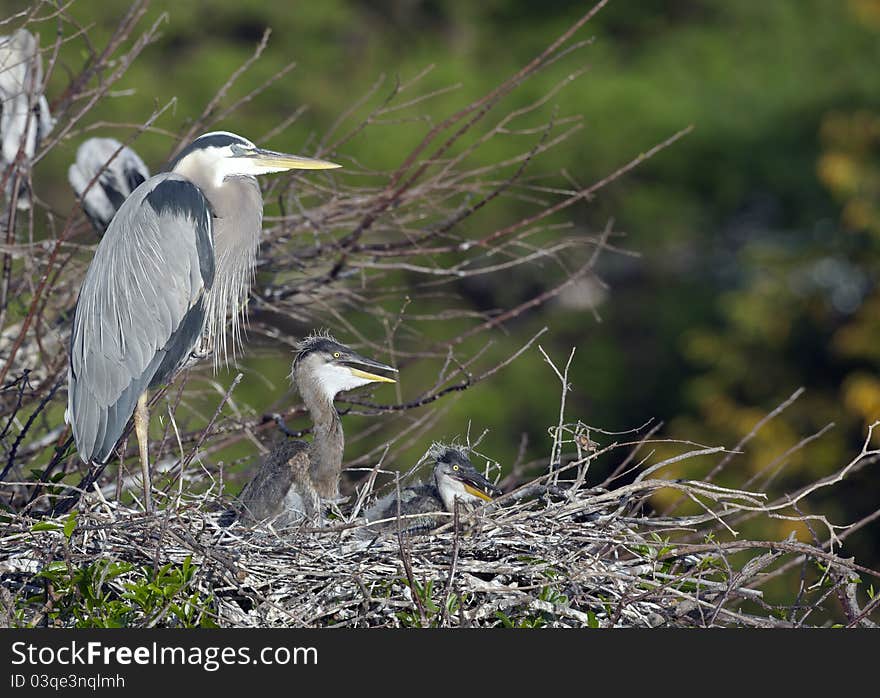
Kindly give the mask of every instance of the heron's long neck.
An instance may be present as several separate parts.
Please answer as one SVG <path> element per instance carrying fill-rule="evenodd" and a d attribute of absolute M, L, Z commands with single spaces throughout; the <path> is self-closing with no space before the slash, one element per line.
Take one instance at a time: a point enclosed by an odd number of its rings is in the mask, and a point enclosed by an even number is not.
<path fill-rule="evenodd" d="M 215 260 L 215 273 L 213 286 L 206 294 L 206 331 L 208 347 L 213 353 L 215 367 L 228 361 L 227 323 L 231 318 L 232 355 L 241 347 L 242 320 L 246 320 L 248 293 L 253 280 L 262 226 L 263 203 L 258 183 L 254 177 L 228 177 L 219 187 L 209 182 L 193 180 L 204 192 L 213 209 L 213 236 Z"/>
<path fill-rule="evenodd" d="M 327 498 L 335 498 L 338 494 L 338 486 L 344 451 L 344 437 L 341 422 L 332 400 L 319 390 L 317 386 L 310 381 L 304 381 L 299 384 L 300 392 L 313 420 L 313 439 L 310 445 L 310 471 L 313 483 L 320 496 Z"/>

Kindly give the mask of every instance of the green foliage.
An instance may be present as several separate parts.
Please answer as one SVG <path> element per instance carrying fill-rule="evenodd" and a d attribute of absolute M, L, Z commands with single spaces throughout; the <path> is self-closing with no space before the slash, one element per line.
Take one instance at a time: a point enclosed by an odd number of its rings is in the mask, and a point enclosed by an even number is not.
<path fill-rule="evenodd" d="M 112 628 L 153 626 L 184 627 L 214 627 L 212 596 L 205 597 L 195 588 L 194 579 L 198 569 L 188 556 L 181 564 L 166 564 L 157 569 L 103 558 L 83 567 L 71 567 L 63 561 L 51 562 L 36 578 L 44 588 L 43 593 L 32 595 L 23 600 L 18 610 L 18 620 L 24 626 L 35 613 L 51 626 L 90 628 Z M 64 530 L 67 537 L 75 525 L 75 514 L 66 519 Z M 50 530 L 43 524 L 36 524 L 32 530 Z M 61 530 L 56 525 L 52 530 Z"/>
<path fill-rule="evenodd" d="M 513 614 L 496 611 L 495 616 L 500 620 L 503 627 L 508 628 L 519 628 L 524 629 L 545 627 L 557 618 L 556 613 L 544 610 L 535 613 L 527 610 L 516 608 L 520 613 Z M 567 606 L 569 602 L 568 597 L 553 586 L 548 585 L 541 588 L 538 595 L 538 600 L 556 606 Z M 599 628 L 599 623 L 595 613 L 589 610 L 588 615 L 589 620 L 588 627 Z M 556 575 L 554 570 L 554 575 L 546 575 L 552 577 Z"/>
<path fill-rule="evenodd" d="M 402 627 L 440 627 L 442 617 L 440 604 L 443 603 L 443 591 L 437 591 L 434 587 L 434 581 L 429 579 L 423 585 L 414 579 L 412 586 L 406 578 L 399 578 L 389 585 L 389 593 L 395 584 L 410 589 L 413 601 L 413 610 L 397 611 L 396 615 Z M 462 596 L 455 592 L 450 592 L 446 598 L 446 611 L 447 617 L 457 613 L 462 604 L 467 604 L 470 596 L 466 594 Z M 425 613 L 427 624 L 422 621 L 422 617 L 417 604 L 420 604 Z"/>
<path fill-rule="evenodd" d="M 506 614 L 500 611 L 496 611 L 495 615 L 501 622 L 502 626 L 506 628 L 529 629 L 540 628 L 545 626 L 547 621 L 542 615 L 525 615 L 521 617 L 516 617 L 512 618 Z"/>

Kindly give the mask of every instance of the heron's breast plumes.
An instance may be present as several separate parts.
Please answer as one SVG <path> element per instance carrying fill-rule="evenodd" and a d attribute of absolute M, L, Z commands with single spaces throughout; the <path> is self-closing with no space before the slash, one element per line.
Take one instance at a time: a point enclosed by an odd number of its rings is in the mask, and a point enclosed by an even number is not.
<path fill-rule="evenodd" d="M 213 286 L 206 292 L 206 324 L 203 342 L 212 353 L 215 370 L 221 363 L 229 363 L 230 337 L 232 358 L 242 344 L 242 335 L 247 316 L 247 302 L 250 287 L 253 281 L 262 225 L 263 201 L 256 179 L 243 177 L 226 180 L 222 186 L 206 193 L 214 209 L 214 224 L 215 276 Z M 227 333 L 227 321 L 232 325 Z"/>

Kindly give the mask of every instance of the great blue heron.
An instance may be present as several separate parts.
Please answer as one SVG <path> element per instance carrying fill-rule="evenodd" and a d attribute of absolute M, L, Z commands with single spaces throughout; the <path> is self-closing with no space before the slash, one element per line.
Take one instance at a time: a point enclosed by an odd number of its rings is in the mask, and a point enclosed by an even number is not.
<path fill-rule="evenodd" d="M 214 352 L 215 364 L 226 357 L 226 318 L 232 317 L 233 346 L 240 341 L 240 325 L 253 275 L 262 222 L 263 201 L 255 176 L 294 169 L 330 169 L 338 164 L 260 149 L 246 138 L 227 132 L 213 132 L 198 137 L 170 163 L 168 172 L 157 174 L 140 185 L 122 204 L 98 245 L 80 290 L 73 322 L 69 353 L 67 420 L 71 425 L 80 458 L 91 466 L 86 485 L 109 459 L 133 411 L 143 477 L 145 510 L 152 510 L 148 448 L 148 389 L 166 383 L 191 356 L 201 340 L 203 349 Z"/>
<path fill-rule="evenodd" d="M 262 462 L 257 472 L 242 490 L 235 508 L 228 511 L 221 517 L 221 524 L 229 525 L 236 516 L 250 523 L 270 519 L 279 525 L 284 525 L 305 518 L 316 522 L 320 520 L 321 500 L 337 498 L 344 448 L 344 437 L 341 421 L 333 403 L 337 394 L 374 382 L 395 383 L 394 379 L 368 372 L 364 368 L 396 372 L 395 368 L 362 356 L 327 335 L 312 335 L 301 342 L 293 364 L 291 376 L 313 421 L 313 440 L 309 442 L 288 438 L 277 444 Z"/>
<path fill-rule="evenodd" d="M 0 147 L 0 175 L 6 180 L 6 196 L 10 196 L 14 179 L 11 169 L 21 151 L 25 163 L 24 168 L 28 168 L 40 142 L 51 130 L 54 124 L 47 101 L 41 91 L 43 78 L 42 61 L 37 49 L 37 42 L 33 34 L 24 29 L 20 29 L 11 35 L 0 37 Z M 27 209 L 30 205 L 29 193 L 24 178 L 19 186 L 18 208 Z"/>
<path fill-rule="evenodd" d="M 375 522 L 387 519 L 395 519 L 372 525 L 366 529 L 368 533 L 387 533 L 392 532 L 413 533 L 434 528 L 443 522 L 433 515 L 439 512 L 454 512 L 456 500 L 467 511 L 475 506 L 491 500 L 502 492 L 473 466 L 462 448 L 437 444 L 430 450 L 435 460 L 432 482 L 413 485 L 391 493 L 379 499 L 365 511 L 366 521 Z"/>
<path fill-rule="evenodd" d="M 68 181 L 82 202 L 83 209 L 99 235 L 103 235 L 117 211 L 130 194 L 150 176 L 149 169 L 135 151 L 112 138 L 89 138 L 78 147 L 75 161 L 68 170 Z"/>

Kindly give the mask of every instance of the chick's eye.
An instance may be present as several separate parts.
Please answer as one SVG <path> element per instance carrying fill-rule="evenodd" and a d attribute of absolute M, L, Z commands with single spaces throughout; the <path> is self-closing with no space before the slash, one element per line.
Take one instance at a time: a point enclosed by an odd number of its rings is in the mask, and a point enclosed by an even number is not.
<path fill-rule="evenodd" d="M 333 355 L 334 358 L 340 358 L 341 354 L 340 352 L 334 352 Z"/>

